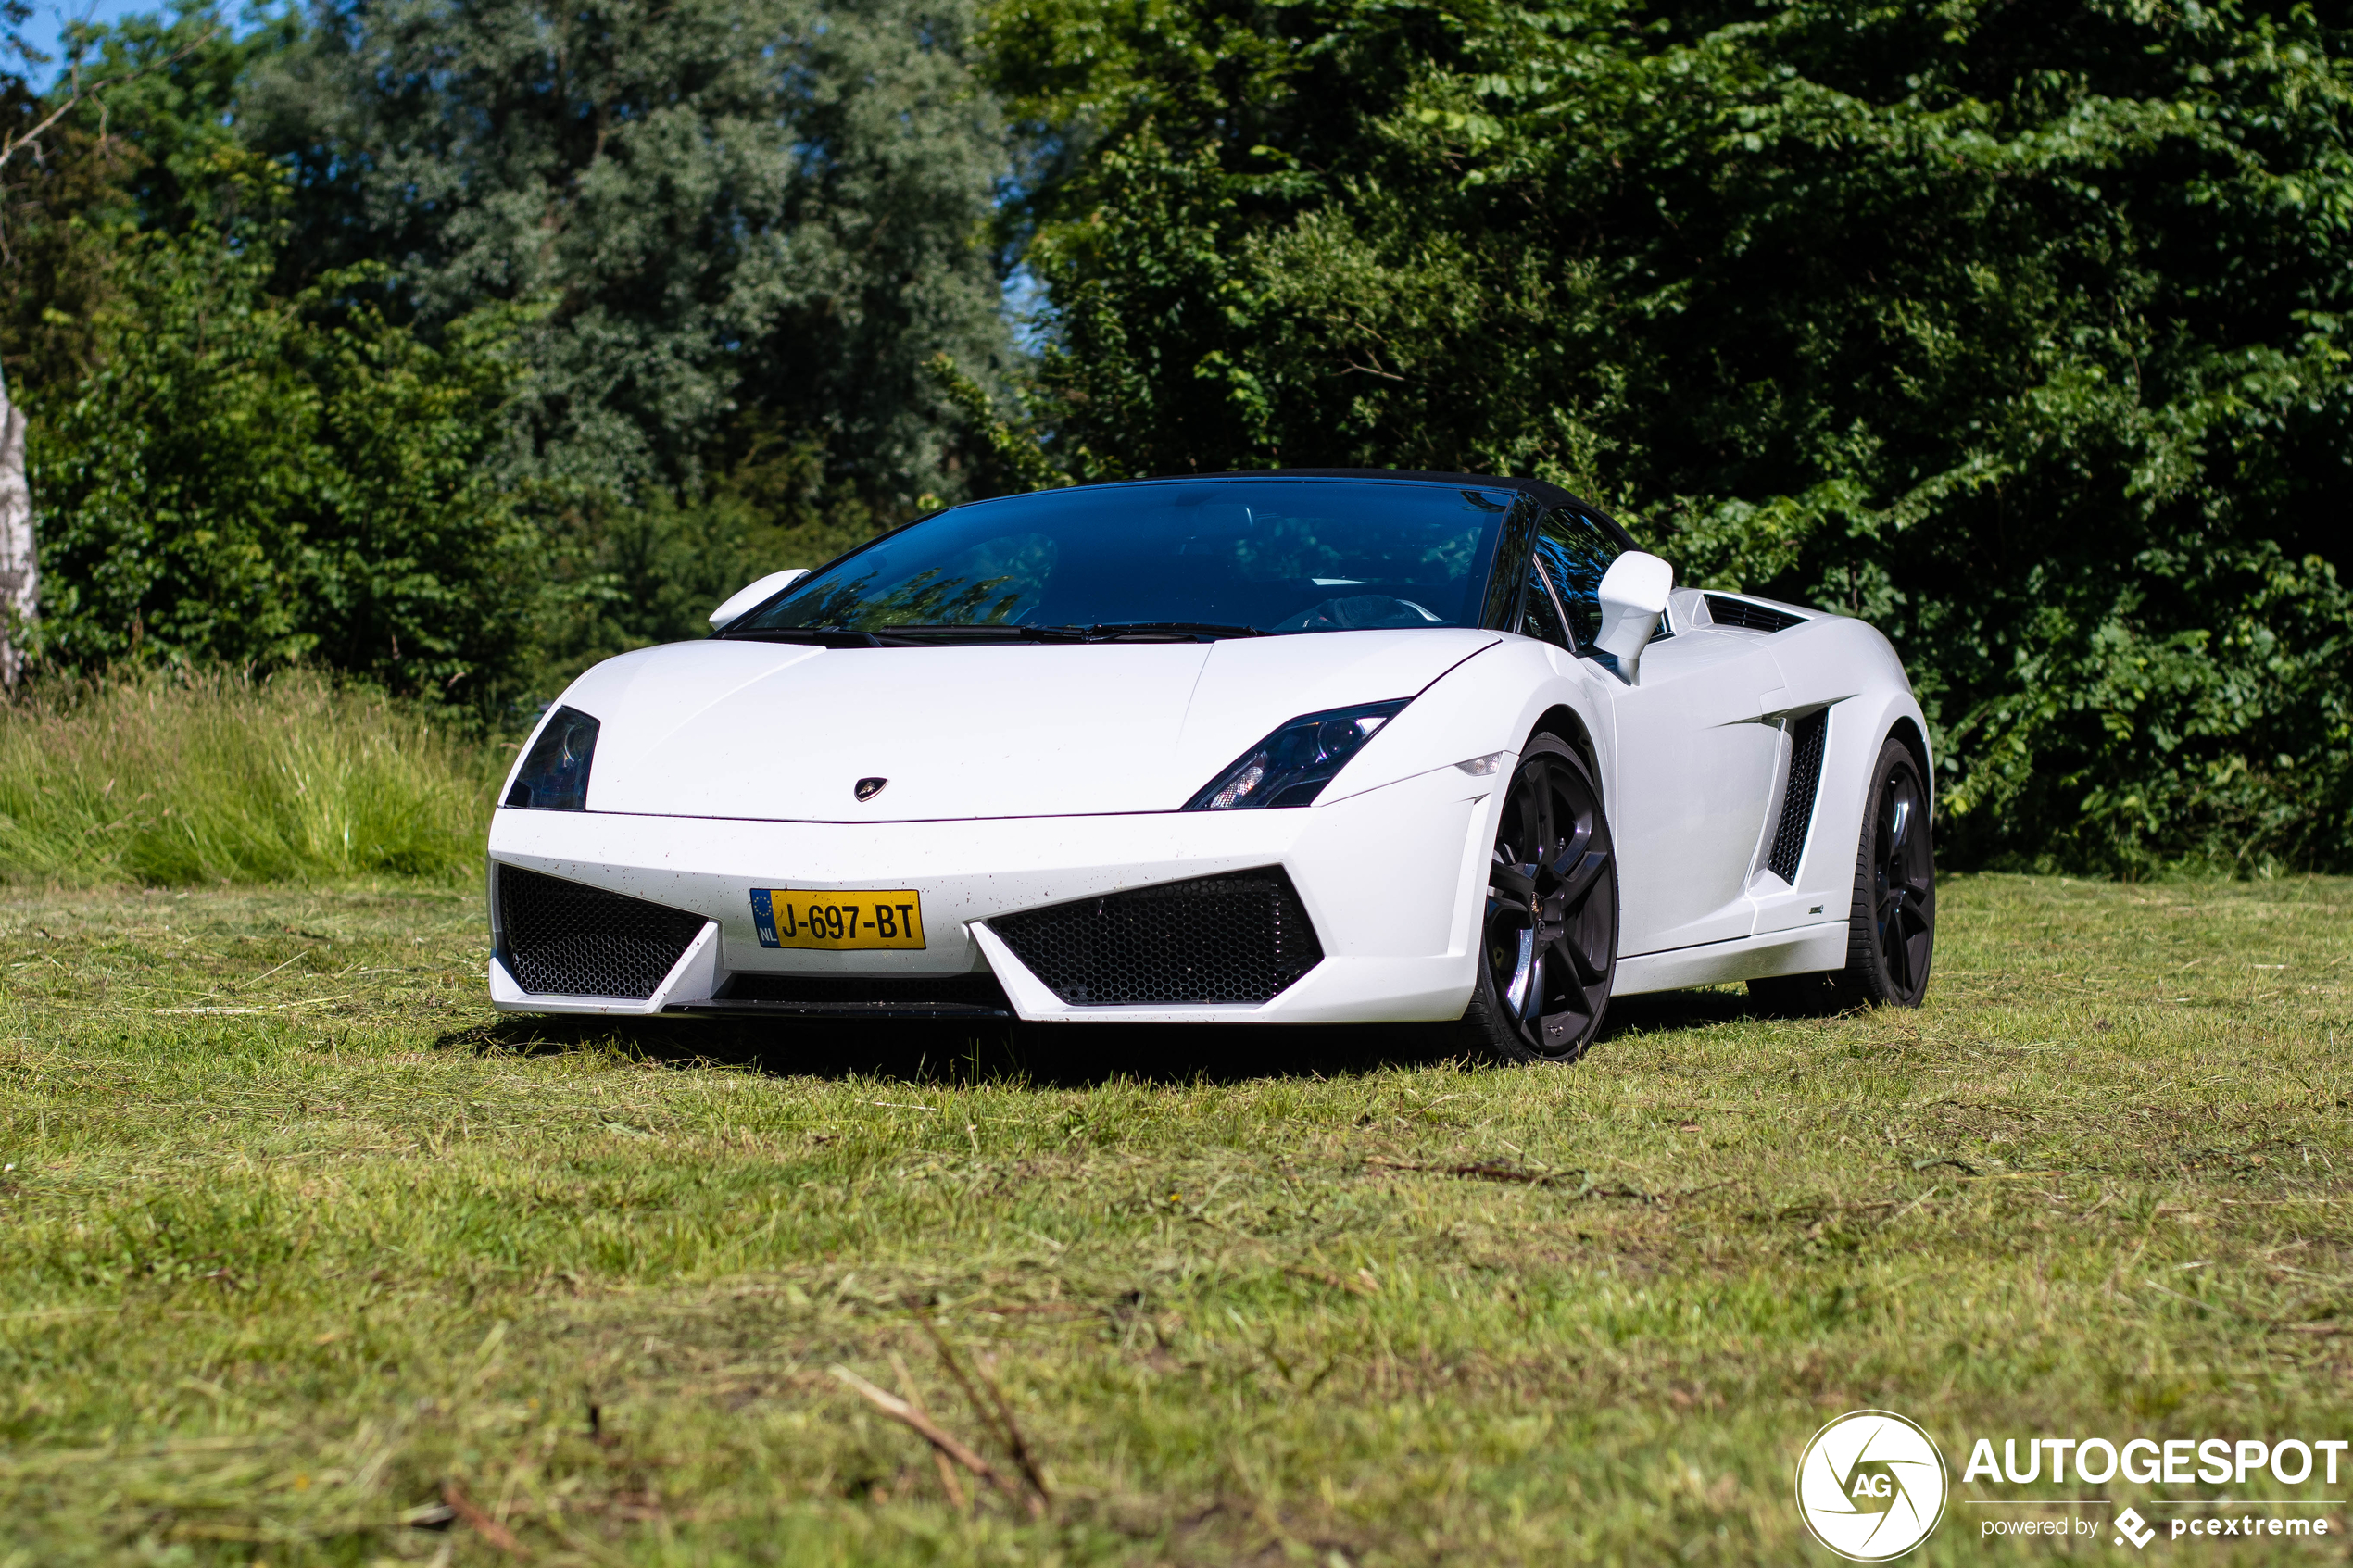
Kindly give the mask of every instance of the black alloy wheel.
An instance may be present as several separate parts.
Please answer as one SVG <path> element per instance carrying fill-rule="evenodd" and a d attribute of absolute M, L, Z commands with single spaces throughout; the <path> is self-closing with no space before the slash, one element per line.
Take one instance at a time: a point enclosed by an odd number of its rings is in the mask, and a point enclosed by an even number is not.
<path fill-rule="evenodd" d="M 1840 971 L 1749 980 L 1750 995 L 1775 1013 L 1814 1017 L 1862 1003 L 1916 1008 L 1925 996 L 1933 951 L 1935 884 L 1928 792 L 1915 754 L 1893 736 L 1884 742 L 1874 770 L 1860 834 L 1850 915 L 1847 964 Z"/>
<path fill-rule="evenodd" d="M 1863 823 L 1850 925 L 1848 963 L 1842 978 L 1860 997 L 1884 1005 L 1919 1007 L 1927 990 L 1933 950 L 1935 886 L 1928 789 L 1913 752 L 1892 737 L 1881 746 Z"/>
<path fill-rule="evenodd" d="M 1613 848 L 1599 791 L 1583 759 L 1553 736 L 1540 734 L 1529 741 L 1507 784 L 1491 861 L 1478 978 L 1462 1026 L 1471 1047 L 1505 1062 L 1569 1062 L 1576 1060 L 1598 1033 L 1610 998 L 1618 935 L 1619 907 Z"/>

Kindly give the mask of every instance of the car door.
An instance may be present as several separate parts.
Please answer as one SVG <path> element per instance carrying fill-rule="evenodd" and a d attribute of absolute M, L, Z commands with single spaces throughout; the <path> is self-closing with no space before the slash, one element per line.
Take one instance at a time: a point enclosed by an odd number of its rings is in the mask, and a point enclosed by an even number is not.
<path fill-rule="evenodd" d="M 1613 659 L 1592 646 L 1600 626 L 1599 582 L 1619 546 L 1593 519 L 1563 507 L 1542 519 L 1533 547 L 1531 593 L 1549 588 L 1571 648 L 1608 671 L 1604 685 L 1614 723 L 1615 777 L 1604 783 L 1610 797 L 1619 865 L 1621 957 L 1744 937 L 1753 931 L 1755 909 L 1746 890 L 1779 764 L 1781 732 L 1763 721 L 1768 696 L 1783 685 L 1778 668 L 1757 640 L 1701 628 L 1664 626 L 1639 660 L 1639 684 L 1626 684 Z"/>

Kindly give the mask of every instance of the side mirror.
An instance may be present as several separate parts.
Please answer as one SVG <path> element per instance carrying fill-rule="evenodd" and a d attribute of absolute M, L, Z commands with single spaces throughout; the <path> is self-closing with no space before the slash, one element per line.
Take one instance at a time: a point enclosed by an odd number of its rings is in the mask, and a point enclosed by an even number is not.
<path fill-rule="evenodd" d="M 764 599 L 774 595 L 808 574 L 808 569 L 792 569 L 765 575 L 733 595 L 710 613 L 709 620 L 713 628 L 724 625 Z"/>
<path fill-rule="evenodd" d="M 1635 682 L 1641 653 L 1655 634 L 1673 585 L 1673 570 L 1667 561 L 1643 552 L 1629 551 L 1618 556 L 1604 574 L 1597 590 L 1602 622 L 1594 646 L 1616 658 L 1628 683 Z"/>

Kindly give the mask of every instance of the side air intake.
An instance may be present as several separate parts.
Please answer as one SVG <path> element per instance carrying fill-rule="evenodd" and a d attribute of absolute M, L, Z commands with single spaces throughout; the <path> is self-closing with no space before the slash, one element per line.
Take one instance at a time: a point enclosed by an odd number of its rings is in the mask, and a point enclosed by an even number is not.
<path fill-rule="evenodd" d="M 518 985 L 528 993 L 648 999 L 705 925 L 705 917 L 500 863 L 497 867 L 501 956 Z"/>
<path fill-rule="evenodd" d="M 1280 867 L 1270 867 L 1151 886 L 1000 917 L 988 923 L 1016 957 L 1068 1005 L 1082 1006 L 1190 1003 L 1261 1004 L 1281 992 L 1319 962 L 1324 953 L 1293 884 Z"/>
<path fill-rule="evenodd" d="M 1805 623 L 1808 618 L 1749 601 L 1715 594 L 1705 595 L 1710 618 L 1714 624 L 1771 633 Z"/>
<path fill-rule="evenodd" d="M 1823 709 L 1795 721 L 1792 727 L 1792 746 L 1788 779 L 1779 823 L 1767 866 L 1785 882 L 1794 885 L 1817 799 L 1824 753 L 1829 710 Z"/>

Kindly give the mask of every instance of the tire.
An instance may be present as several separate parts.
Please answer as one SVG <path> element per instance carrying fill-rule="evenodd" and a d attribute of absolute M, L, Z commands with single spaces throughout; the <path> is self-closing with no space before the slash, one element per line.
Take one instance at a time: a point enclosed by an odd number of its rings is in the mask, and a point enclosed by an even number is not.
<path fill-rule="evenodd" d="M 1483 1058 L 1508 1063 L 1573 1063 L 1602 1028 L 1613 985 L 1620 915 L 1614 851 L 1599 789 L 1581 757 L 1550 734 L 1530 740 L 1507 783 L 1493 850 L 1473 997 L 1456 1032 L 1460 1043 Z"/>
<path fill-rule="evenodd" d="M 1926 995 L 1933 952 L 1935 883 L 1928 790 L 1916 758 L 1907 746 L 1892 737 L 1884 743 L 1875 767 L 1858 851 L 1847 961 L 1841 985 L 1861 998 L 1879 1005 L 1918 1007 Z"/>
<path fill-rule="evenodd" d="M 1750 994 L 1778 1011 L 1816 1014 L 1856 1003 L 1909 1008 L 1920 1005 L 1927 989 L 1933 955 L 1935 884 L 1928 791 L 1916 757 L 1902 741 L 1885 740 L 1875 765 L 1861 829 L 1850 910 L 1847 962 L 1839 972 L 1749 981 Z"/>

